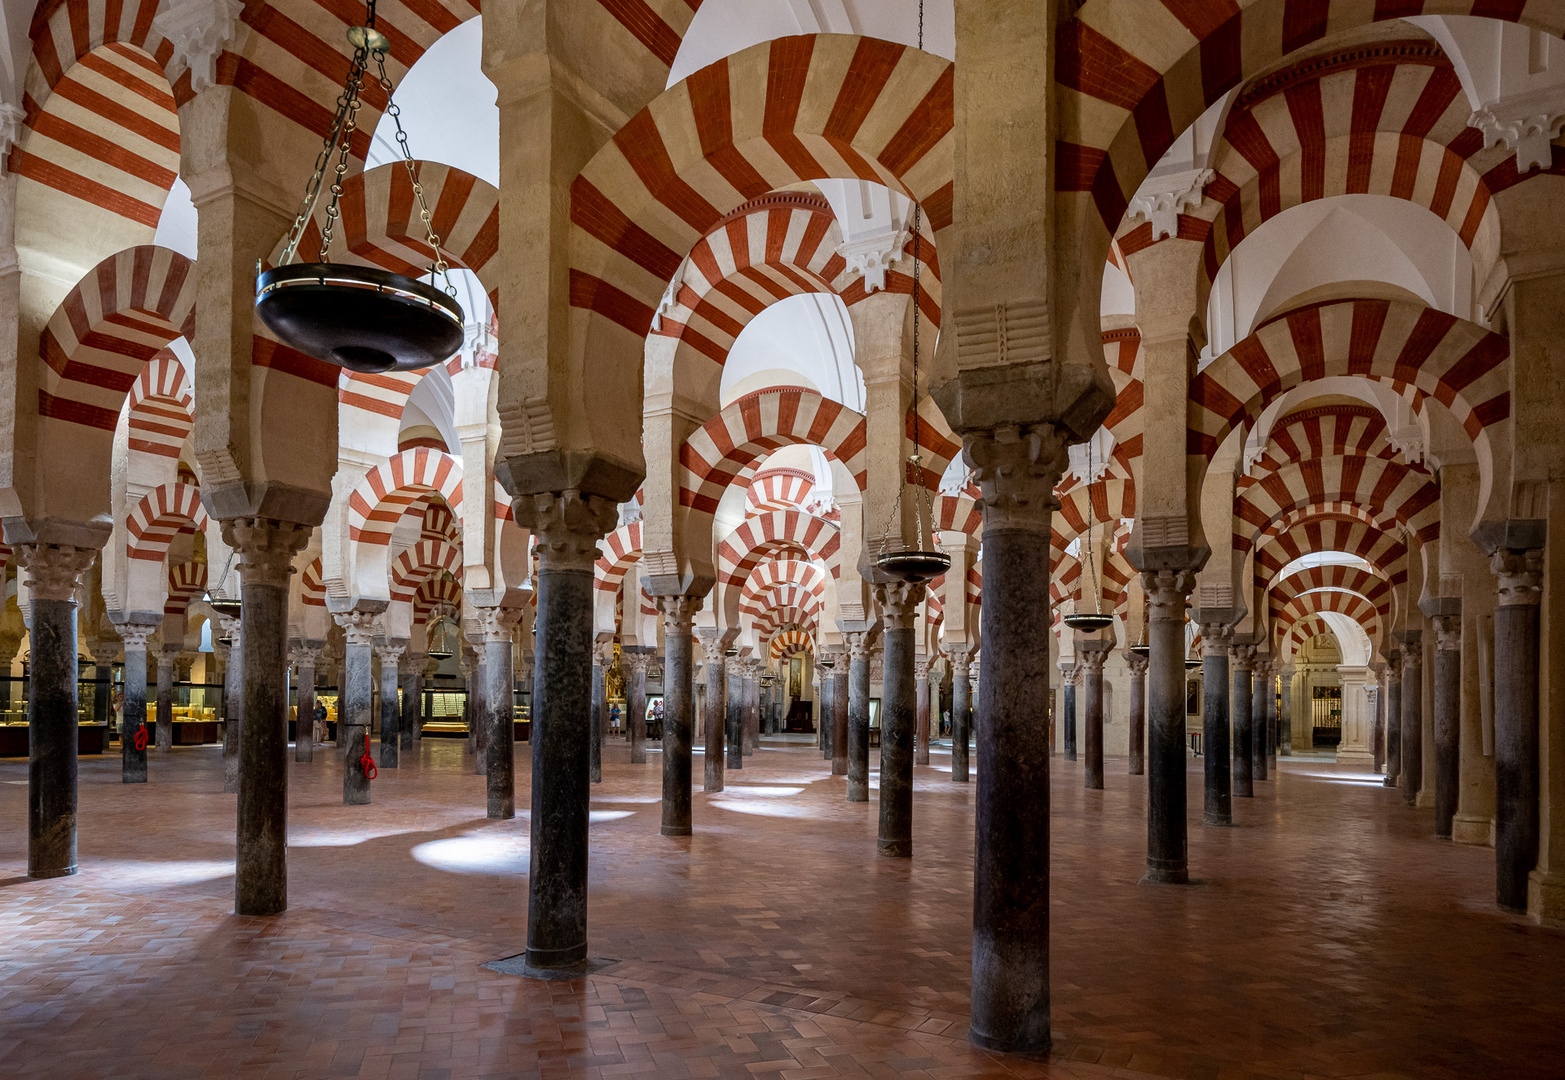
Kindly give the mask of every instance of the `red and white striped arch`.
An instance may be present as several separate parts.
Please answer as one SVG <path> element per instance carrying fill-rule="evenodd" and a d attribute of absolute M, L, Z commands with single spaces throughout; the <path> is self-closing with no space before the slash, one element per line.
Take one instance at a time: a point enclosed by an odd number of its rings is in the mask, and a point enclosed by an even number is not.
<path fill-rule="evenodd" d="M 772 586 L 741 601 L 741 617 L 753 625 L 769 624 L 774 627 L 778 625 L 775 620 L 778 615 L 791 616 L 794 612 L 803 613 L 818 623 L 823 607 L 820 595 L 803 586 L 786 584 Z"/>
<path fill-rule="evenodd" d="M 130 450 L 176 459 L 193 426 L 193 390 L 190 375 L 172 352 L 165 349 L 158 352 L 136 378 L 131 387 L 128 420 Z"/>
<path fill-rule="evenodd" d="M 642 521 L 636 521 L 620 527 L 598 541 L 598 548 L 601 553 L 594 565 L 594 588 L 600 592 L 614 594 L 619 591 L 625 575 L 631 566 L 640 561 L 642 554 Z"/>
<path fill-rule="evenodd" d="M 300 576 L 301 586 L 301 604 L 325 609 L 327 592 L 323 577 L 322 560 L 318 555 L 304 569 Z"/>
<path fill-rule="evenodd" d="M 940 495 L 933 501 L 933 513 L 936 529 L 942 531 L 958 531 L 974 537 L 980 536 L 982 531 L 982 507 L 970 493 L 954 495 Z M 976 492 L 976 488 L 970 487 L 969 492 Z"/>
<path fill-rule="evenodd" d="M 209 521 L 202 505 L 199 488 L 179 482 L 159 486 L 146 493 L 131 510 L 126 520 L 127 540 L 127 556 L 132 559 L 161 562 L 167 556 L 169 545 L 180 532 L 204 531 Z"/>
<path fill-rule="evenodd" d="M 1278 648 L 1279 654 L 1285 663 L 1304 645 L 1317 637 L 1328 636 L 1337 639 L 1336 631 L 1326 619 L 1317 614 L 1300 619 L 1291 626 L 1286 636 L 1279 641 Z"/>
<path fill-rule="evenodd" d="M 424 448 L 401 452 L 368 472 L 350 494 L 348 505 L 349 536 L 354 543 L 382 547 L 389 545 L 396 525 L 413 501 L 431 493 L 438 494 L 453 511 L 460 512 L 462 497 L 462 467 L 452 455 Z"/>
<path fill-rule="evenodd" d="M 391 582 L 390 597 L 392 601 L 409 602 L 413 600 L 420 585 L 432 575 L 444 572 L 459 580 L 462 575 L 463 556 L 461 547 L 442 540 L 422 539 L 396 556 L 392 563 L 390 577 Z"/>
<path fill-rule="evenodd" d="M 817 516 L 797 511 L 781 511 L 746 519 L 717 546 L 717 580 L 719 585 L 742 587 L 753 569 L 766 557 L 788 553 L 801 553 L 808 559 L 823 562 L 834 577 L 840 576 L 837 564 L 840 541 L 838 526 Z"/>
<path fill-rule="evenodd" d="M 1245 551 L 1273 521 L 1290 512 L 1337 501 L 1353 504 L 1371 512 L 1379 523 L 1397 522 L 1426 544 L 1438 540 L 1440 528 L 1439 487 L 1433 476 L 1421 468 L 1385 457 L 1329 456 L 1260 469 L 1240 479 L 1236 486 L 1233 543 L 1236 551 Z"/>
<path fill-rule="evenodd" d="M 84 426 L 113 433 L 117 425 L 120 409 L 144 369 L 177 336 L 191 337 L 194 327 L 195 279 L 193 262 L 168 249 L 148 245 L 127 249 L 100 262 L 67 294 L 41 333 L 38 409 L 44 431 L 58 430 L 63 440 L 70 429 L 54 425 Z"/>
<path fill-rule="evenodd" d="M 846 468 L 862 491 L 866 481 L 866 422 L 864 416 L 812 391 L 795 388 L 771 388 L 738 398 L 696 432 L 680 447 L 680 504 L 690 514 L 694 536 L 709 535 L 712 517 L 726 489 L 755 461 L 784 445 L 817 445 Z"/>
<path fill-rule="evenodd" d="M 1309 508 L 1283 517 L 1267 529 L 1256 542 L 1254 561 L 1254 585 L 1259 590 L 1266 590 L 1290 563 L 1306 555 L 1328 551 L 1343 552 L 1365 560 L 1376 572 L 1393 586 L 1404 584 L 1408 580 L 1406 543 L 1378 525 L 1362 509 L 1343 507 Z"/>
<path fill-rule="evenodd" d="M 777 588 L 785 586 L 797 586 L 816 598 L 824 597 L 826 588 L 826 574 L 818 564 L 798 559 L 770 559 L 757 565 L 741 588 L 741 605 L 746 604 Z"/>
<path fill-rule="evenodd" d="M 771 639 L 770 650 L 771 656 L 774 660 L 787 658 L 794 655 L 814 653 L 814 640 L 813 635 L 802 630 L 784 630 Z"/>
<path fill-rule="evenodd" d="M 169 565 L 167 579 L 167 596 L 163 610 L 166 615 L 185 615 L 190 602 L 205 592 L 208 580 L 208 568 L 206 563 L 187 561 Z"/>
<path fill-rule="evenodd" d="M 1287 462 L 1332 456 L 1393 456 L 1397 453 L 1388 440 L 1386 422 L 1379 410 L 1366 405 L 1333 404 L 1294 411 L 1276 421 L 1268 434 L 1268 443 L 1258 461 L 1265 468 L 1274 469 Z"/>
<path fill-rule="evenodd" d="M 1302 568 L 1275 582 L 1268 592 L 1268 604 L 1274 620 L 1287 604 L 1300 595 L 1314 590 L 1332 590 L 1348 592 L 1362 597 L 1374 606 L 1384 622 L 1389 625 L 1392 613 L 1393 598 L 1390 583 L 1378 574 L 1358 567 L 1341 564 L 1329 564 Z"/>
<path fill-rule="evenodd" d="M 444 605 L 449 606 L 460 612 L 463 605 L 463 592 L 461 584 L 445 573 L 434 573 L 419 586 L 414 598 L 414 625 L 420 625 L 427 621 L 430 613 L 436 606 Z"/>
<path fill-rule="evenodd" d="M 762 513 L 802 508 L 806 506 L 814 489 L 814 477 L 812 473 L 797 469 L 780 467 L 764 467 L 755 473 L 746 492 L 745 510 L 747 516 Z"/>
<path fill-rule="evenodd" d="M 1379 645 L 1385 623 L 1374 605 L 1361 596 L 1346 592 L 1328 591 L 1307 592 L 1293 598 L 1277 612 L 1272 631 L 1273 640 L 1281 643 L 1285 642 L 1293 627 L 1303 619 L 1325 612 L 1339 613 L 1355 621 L 1365 632 L 1373 645 Z"/>

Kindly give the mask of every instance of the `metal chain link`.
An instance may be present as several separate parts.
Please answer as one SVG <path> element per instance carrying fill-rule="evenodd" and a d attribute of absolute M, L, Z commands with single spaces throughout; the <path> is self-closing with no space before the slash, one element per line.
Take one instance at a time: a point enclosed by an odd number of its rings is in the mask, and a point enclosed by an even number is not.
<path fill-rule="evenodd" d="M 455 298 L 456 289 L 449 276 L 449 267 L 441 247 L 441 237 L 435 232 L 432 214 L 419 178 L 415 160 L 411 153 L 407 136 L 400 119 L 401 110 L 392 97 L 393 85 L 385 70 L 385 52 L 377 50 L 373 54 L 377 65 L 380 84 L 387 94 L 388 104 L 386 112 L 393 120 L 396 130 L 396 138 L 403 155 L 403 162 L 408 174 L 426 232 L 427 242 L 434 255 L 434 262 L 430 270 L 432 286 L 437 275 L 444 278 L 446 292 Z"/>

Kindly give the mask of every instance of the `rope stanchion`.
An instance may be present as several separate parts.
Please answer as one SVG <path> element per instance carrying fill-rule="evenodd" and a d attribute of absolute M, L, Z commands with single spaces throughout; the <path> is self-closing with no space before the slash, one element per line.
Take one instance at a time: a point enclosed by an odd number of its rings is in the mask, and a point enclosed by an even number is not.
<path fill-rule="evenodd" d="M 367 781 L 372 781 L 378 776 L 378 770 L 371 754 L 371 731 L 366 726 L 364 753 L 358 761 Z"/>
<path fill-rule="evenodd" d="M 134 749 L 139 752 L 146 750 L 148 743 L 148 731 L 144 722 L 136 732 L 133 738 Z"/>

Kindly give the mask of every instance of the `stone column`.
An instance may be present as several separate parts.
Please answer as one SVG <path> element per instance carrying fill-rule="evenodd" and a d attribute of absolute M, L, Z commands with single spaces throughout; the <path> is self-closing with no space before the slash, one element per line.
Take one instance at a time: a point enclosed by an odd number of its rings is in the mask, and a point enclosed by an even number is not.
<path fill-rule="evenodd" d="M 1385 768 L 1385 713 L 1387 696 L 1386 677 L 1387 664 L 1377 661 L 1371 663 L 1370 667 L 1374 673 L 1374 699 L 1373 732 L 1371 749 L 1373 770 L 1377 773 L 1382 773 Z M 1313 740 L 1309 748 L 1313 752 Z M 1485 829 L 1487 834 L 1487 819 Z"/>
<path fill-rule="evenodd" d="M 729 655 L 726 673 L 725 740 L 727 758 L 726 765 L 729 769 L 743 769 L 743 667 L 744 661 L 735 655 Z"/>
<path fill-rule="evenodd" d="M 15 549 L 31 595 L 30 648 L 31 670 L 28 830 L 28 877 L 49 878 L 75 874 L 77 869 L 77 753 L 78 747 L 77 592 L 82 586 L 82 576 L 98 553 L 95 549 L 61 544 L 21 544 Z"/>
<path fill-rule="evenodd" d="M 463 675 L 466 691 L 463 707 L 464 723 L 468 732 L 464 747 L 464 757 L 473 758 L 475 773 L 480 767 L 477 762 L 478 754 L 479 726 L 477 722 L 480 680 L 478 670 L 479 661 L 478 654 L 465 640 L 465 634 L 459 648 L 459 669 Z"/>
<path fill-rule="evenodd" d="M 726 645 L 715 631 L 709 632 L 703 631 L 701 640 L 705 659 L 704 774 L 704 792 L 718 792 L 724 789 L 724 756 L 726 705 Z"/>
<path fill-rule="evenodd" d="M 1060 664 L 1062 676 L 1062 712 L 1061 725 L 1063 732 L 1064 758 L 1069 761 L 1077 760 L 1076 687 L 1078 676 L 1076 666 L 1071 664 Z"/>
<path fill-rule="evenodd" d="M 1400 787 L 1404 803 L 1410 807 L 1416 806 L 1423 779 L 1423 754 L 1422 631 L 1414 630 L 1401 632 L 1397 636 L 1402 642 L 1401 747 Z"/>
<path fill-rule="evenodd" d="M 751 658 L 744 664 L 744 719 L 743 723 L 744 753 L 750 755 L 758 752 L 760 745 L 760 673 L 763 661 L 758 658 Z M 839 688 L 838 699 L 845 701 L 846 685 L 844 680 Z M 842 717 L 840 725 L 845 726 L 845 707 L 838 710 Z"/>
<path fill-rule="evenodd" d="M 1491 555 L 1491 568 L 1498 580 L 1498 602 L 1494 618 L 1494 748 L 1496 795 L 1495 836 L 1497 903 L 1504 910 L 1521 912 L 1527 911 L 1529 877 L 1537 862 L 1540 837 L 1539 682 L 1540 605 L 1542 576 L 1542 549 L 1499 549 Z"/>
<path fill-rule="evenodd" d="M 242 618 L 220 619 L 221 626 L 229 638 L 229 655 L 224 674 L 224 728 L 223 733 L 224 793 L 237 794 L 240 789 L 242 725 L 244 696 L 244 675 L 242 639 L 243 635 Z"/>
<path fill-rule="evenodd" d="M 626 728 L 632 764 L 643 764 L 647 761 L 646 738 L 646 691 L 647 671 L 651 656 L 650 652 L 638 649 L 626 651 L 622 656 L 628 668 Z M 667 720 L 666 686 L 665 688 L 665 724 Z"/>
<path fill-rule="evenodd" d="M 1148 680 L 1148 848 L 1146 881 L 1152 883 L 1183 884 L 1188 882 L 1186 817 L 1185 658 L 1184 632 L 1186 604 L 1196 581 L 1193 571 L 1166 569 L 1141 574 L 1148 608 L 1149 675 Z"/>
<path fill-rule="evenodd" d="M 1252 680 L 1256 646 L 1234 642 L 1230 648 L 1233 677 L 1230 710 L 1232 733 L 1232 793 L 1234 797 L 1253 797 L 1251 712 L 1253 694 Z"/>
<path fill-rule="evenodd" d="M 849 680 L 847 767 L 846 797 L 848 802 L 869 802 L 870 682 L 869 674 L 870 658 L 870 632 L 859 631 L 844 634 L 849 662 Z"/>
<path fill-rule="evenodd" d="M 1267 747 L 1267 716 L 1266 701 L 1271 685 L 1269 662 L 1258 655 L 1252 668 L 1252 687 L 1250 721 L 1251 751 L 1251 781 L 1265 781 L 1269 779 Z"/>
<path fill-rule="evenodd" d="M 294 556 L 307 545 L 313 526 L 260 517 L 222 520 L 222 538 L 235 553 L 242 584 L 242 644 L 236 666 L 242 667 L 243 722 L 241 732 L 236 854 L 235 915 L 265 916 L 282 913 L 287 907 L 286 827 L 287 817 L 287 644 L 289 584 Z"/>
<path fill-rule="evenodd" d="M 380 753 L 376 760 L 379 769 L 398 768 L 400 746 L 399 723 L 401 710 L 398 699 L 399 669 L 400 659 L 405 651 L 406 639 L 390 639 L 376 645 L 374 651 L 380 662 Z"/>
<path fill-rule="evenodd" d="M 952 751 L 951 782 L 969 783 L 969 721 L 971 709 L 971 685 L 970 664 L 973 650 L 969 648 L 951 648 L 950 655 L 953 666 L 952 675 Z"/>
<path fill-rule="evenodd" d="M 912 857 L 912 796 L 916 711 L 914 624 L 918 607 L 924 598 L 926 587 L 923 583 L 890 582 L 875 585 L 875 594 L 884 627 L 884 663 L 880 768 L 878 854 L 889 857 Z"/>
<path fill-rule="evenodd" d="M 1435 834 L 1449 840 L 1452 836 L 1460 782 L 1460 713 L 1462 656 L 1461 651 L 1462 619 L 1460 614 L 1436 616 L 1433 620 L 1436 637 L 1435 669 L 1433 673 L 1435 780 Z"/>
<path fill-rule="evenodd" d="M 421 742 L 423 673 L 428 661 L 427 654 L 410 652 L 404 654 L 399 670 L 402 693 L 402 709 L 399 727 L 401 749 L 406 752 L 416 751 Z"/>
<path fill-rule="evenodd" d="M 146 723 L 147 711 L 148 638 L 159 629 L 156 623 L 125 623 L 118 626 L 125 652 L 123 692 L 123 717 L 121 735 L 123 783 L 147 783 L 148 774 L 146 741 L 138 750 L 136 746 L 138 732 L 145 738 L 149 734 Z"/>
<path fill-rule="evenodd" d="M 665 651 L 661 834 L 665 836 L 686 836 L 692 833 L 693 680 L 693 656 L 692 621 L 702 602 L 700 597 L 681 595 L 656 596 L 656 602 L 663 619 Z"/>
<path fill-rule="evenodd" d="M 489 729 L 486 744 L 487 818 L 507 821 L 515 817 L 514 760 L 514 678 L 513 635 L 521 610 L 500 606 L 475 607 L 475 615 L 483 638 L 485 654 L 484 672 L 486 681 L 481 697 L 480 723 Z"/>
<path fill-rule="evenodd" d="M 838 658 L 834 651 L 821 649 L 816 658 L 816 677 L 818 725 L 818 746 L 823 760 L 830 760 L 832 756 L 832 744 L 834 729 L 832 712 L 835 704 L 835 696 L 832 683 Z"/>
<path fill-rule="evenodd" d="M 1388 657 L 1388 675 L 1385 730 L 1385 774 L 1383 786 L 1393 788 L 1399 787 L 1401 758 L 1402 672 L 1402 658 L 1400 652 L 1393 651 Z"/>
<path fill-rule="evenodd" d="M 338 742 L 344 756 L 343 805 L 368 805 L 371 801 L 371 782 L 362 763 L 363 756 L 371 752 L 372 701 L 373 695 L 372 666 L 373 640 L 379 628 L 380 617 L 377 612 L 356 610 L 334 614 L 334 618 L 344 632 L 344 685 L 338 706 Z"/>
<path fill-rule="evenodd" d="M 1233 634 L 1232 627 L 1223 622 L 1205 622 L 1199 627 L 1203 642 L 1203 744 L 1204 790 L 1203 820 L 1206 825 L 1225 826 L 1232 824 L 1232 777 L 1230 743 L 1229 659 L 1228 654 Z"/>
<path fill-rule="evenodd" d="M 1084 745 L 1085 753 L 1084 788 L 1101 790 L 1103 786 L 1103 667 L 1112 645 L 1108 642 L 1087 642 L 1077 641 L 1077 654 L 1083 681 L 1084 695 Z"/>
<path fill-rule="evenodd" d="M 1292 668 L 1284 668 L 1281 672 L 1281 680 L 1280 687 L 1282 707 L 1278 727 L 1281 743 L 1279 751 L 1282 756 L 1292 756 L 1293 748 L 1292 742 L 1293 737 L 1292 685 L 1294 672 Z"/>
<path fill-rule="evenodd" d="M 593 567 L 599 539 L 612 528 L 617 516 L 615 503 L 607 498 L 568 492 L 517 499 L 518 523 L 533 530 L 539 562 L 536 577 L 536 666 L 534 681 L 527 965 L 536 969 L 583 971 L 587 950 L 588 825 L 590 796 Z"/>
<path fill-rule="evenodd" d="M 296 715 L 295 762 L 308 763 L 313 760 L 313 749 L 316 738 L 314 717 L 316 666 L 323 643 L 305 642 L 292 648 L 289 655 L 290 662 L 296 667 Z"/>
<path fill-rule="evenodd" d="M 590 761 L 590 783 L 602 783 L 602 757 L 608 710 L 608 676 L 615 665 L 612 641 L 598 641 L 594 648 L 594 664 L 592 674 Z"/>
<path fill-rule="evenodd" d="M 1128 750 L 1129 754 L 1128 769 L 1130 775 L 1141 775 L 1145 774 L 1146 676 L 1150 663 L 1150 657 L 1126 652 L 1125 657 L 1131 676 L 1128 708 L 1129 738 Z"/>
<path fill-rule="evenodd" d="M 1338 670 L 1341 681 L 1341 737 L 1336 756 L 1337 763 L 1359 767 L 1373 763 L 1370 743 L 1372 724 L 1367 715 L 1370 704 L 1366 684 L 1371 672 L 1365 667 L 1350 665 L 1339 665 Z"/>
<path fill-rule="evenodd" d="M 847 651 L 839 652 L 833 686 L 832 775 L 847 776 L 848 770 L 850 729 L 851 725 L 851 662 Z"/>
<path fill-rule="evenodd" d="M 172 750 L 173 688 L 175 668 L 180 646 L 165 644 L 158 654 L 157 692 L 156 703 L 156 747 L 159 753 L 168 753 Z"/>
<path fill-rule="evenodd" d="M 918 765 L 928 765 L 930 760 L 931 722 L 930 714 L 931 700 L 929 674 L 930 657 L 917 655 L 914 662 L 916 723 L 914 761 Z"/>
<path fill-rule="evenodd" d="M 1277 704 L 1277 681 L 1281 663 L 1274 656 L 1268 663 L 1266 673 L 1266 686 L 1263 702 L 1266 720 L 1265 726 L 1267 735 L 1266 752 L 1266 762 L 1269 775 L 1275 776 L 1277 771 L 1277 760 L 1280 737 L 1279 732 L 1279 714 Z"/>

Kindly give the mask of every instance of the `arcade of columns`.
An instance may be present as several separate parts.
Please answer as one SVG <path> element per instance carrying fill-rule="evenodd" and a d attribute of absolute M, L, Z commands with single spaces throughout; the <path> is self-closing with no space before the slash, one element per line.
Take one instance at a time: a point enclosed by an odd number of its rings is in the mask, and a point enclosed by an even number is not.
<path fill-rule="evenodd" d="M 473 767 L 486 774 L 489 817 L 515 816 L 512 689 L 531 687 L 528 965 L 558 975 L 588 961 L 588 798 L 600 770 L 611 668 L 624 672 L 631 762 L 661 769 L 663 836 L 690 835 L 692 785 L 715 791 L 784 719 L 787 661 L 805 654 L 824 756 L 854 802 L 871 802 L 871 700 L 879 698 L 879 855 L 912 859 L 913 776 L 951 703 L 951 781 L 976 784 L 972 1040 L 998 1050 L 1048 1044 L 1049 755 L 1079 756 L 1088 787 L 1119 752 L 1148 785 L 1147 882 L 1187 883 L 1189 829 L 1223 825 L 1309 731 L 1294 669 L 1302 648 L 1326 635 L 1341 639 L 1342 762 L 1377 769 L 1454 842 L 1494 845 L 1498 906 L 1565 920 L 1565 728 L 1552 691 L 1565 676 L 1553 482 L 1563 449 L 1551 391 L 1565 372 L 1565 159 L 1547 137 L 1483 128 L 1452 65 L 1450 35 L 1341 2 L 1304 22 L 1283 2 L 1188 7 L 1121 0 L 955 0 L 955 61 L 871 38 L 824 34 L 759 42 L 666 88 L 669 52 L 601 5 L 488 4 L 482 70 L 500 93 L 499 187 L 432 160 L 423 169 L 453 260 L 478 275 L 496 316 L 446 368 L 458 445 L 411 432 L 404 420 L 420 375 L 350 376 L 271 340 L 251 315 L 255 265 L 275 259 L 345 58 L 341 18 L 306 1 L 128 3 L 117 18 L 73 0 L 40 8 L 27 84 L 32 98 L 1 191 L 15 247 L 0 309 L 10 325 L 0 469 L 5 540 L 14 554 L 31 678 L 30 874 L 75 872 L 77 653 L 125 658 L 125 731 L 156 717 L 150 749 L 122 739 L 124 781 L 147 782 L 147 754 L 167 751 L 168 690 L 211 594 L 242 601 L 228 621 L 226 755 L 237 800 L 236 913 L 285 911 L 289 678 L 299 687 L 295 761 L 342 769 L 344 805 L 366 805 L 418 739 L 417 706 L 435 635 L 451 626 L 470 693 Z M 1473 270 L 1465 313 L 1359 279 L 1280 298 L 1234 342 L 1209 325 L 1210 300 L 1250 231 L 1300 205 L 1352 192 L 1405 199 L 1460 239 Z M 831 292 L 848 307 L 866 410 L 783 380 L 721 399 L 722 360 L 747 321 L 781 293 Z M 125 59 L 169 104 L 139 185 L 59 181 L 65 85 Z M 390 267 L 429 257 L 389 164 L 350 177 L 334 258 Z M 811 182 L 834 178 L 890 188 L 922 209 L 919 287 L 907 217 L 868 260 Z M 884 579 L 873 557 L 917 537 L 915 498 L 897 500 L 916 429 L 948 574 L 926 587 Z M 384 1 L 398 73 L 476 9 Z M 194 260 L 154 244 L 152 222 L 126 204 L 161 206 L 165 174 L 187 183 L 199 216 Z M 1201 666 L 1204 806 L 1187 807 L 1187 661 Z M 317 755 L 306 707 L 326 671 L 342 685 L 335 756 Z M 811 475 L 767 460 L 793 444 L 826 452 L 832 496 L 813 496 Z M 643 715 L 655 671 L 665 694 L 661 759 L 649 757 Z M 1562 11 L 1532 3 L 1503 35 L 1561 32 Z M 677 44 L 697 5 L 661 0 L 644 6 Z M 1114 612 L 1110 629 L 1078 635 L 1058 619 L 1065 610 Z M 1104 314 L 1105 274 L 1129 281 L 1134 311 Z M 102 110 L 100 135 L 128 138 L 120 111 Z M 914 383 L 914 304 L 926 330 Z M 732 303 L 761 274 L 777 289 Z M 1295 565 L 1327 551 L 1354 561 Z"/>

